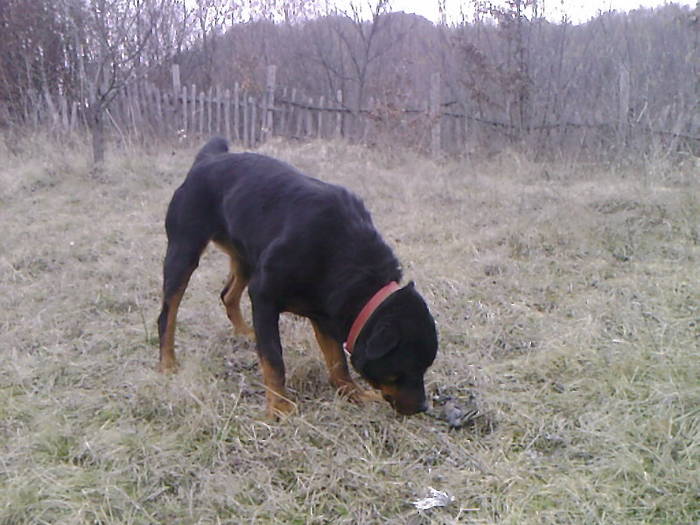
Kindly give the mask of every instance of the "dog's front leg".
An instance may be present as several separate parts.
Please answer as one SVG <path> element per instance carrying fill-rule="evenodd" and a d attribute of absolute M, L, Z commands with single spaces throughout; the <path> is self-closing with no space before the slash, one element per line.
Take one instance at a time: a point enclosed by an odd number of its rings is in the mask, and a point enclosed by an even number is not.
<path fill-rule="evenodd" d="M 312 320 L 312 324 L 316 338 L 325 360 L 329 375 L 330 382 L 340 394 L 355 402 L 374 401 L 379 401 L 383 399 L 380 394 L 373 390 L 365 390 L 359 387 L 353 380 L 350 375 L 346 359 L 341 345 L 331 337 L 322 331 L 318 323 Z"/>
<path fill-rule="evenodd" d="M 272 302 L 266 301 L 263 295 L 251 289 L 250 294 L 253 313 L 253 321 L 257 344 L 257 350 L 264 382 L 266 389 L 267 413 L 270 418 L 277 418 L 291 413 L 296 410 L 296 404 L 292 401 L 285 387 L 285 368 L 282 355 L 282 350 L 279 333 L 279 312 Z"/>

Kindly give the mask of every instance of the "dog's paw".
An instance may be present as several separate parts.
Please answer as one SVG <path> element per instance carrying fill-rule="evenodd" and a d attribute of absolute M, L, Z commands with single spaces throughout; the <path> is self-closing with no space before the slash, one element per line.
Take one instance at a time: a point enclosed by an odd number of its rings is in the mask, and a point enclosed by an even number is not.
<path fill-rule="evenodd" d="M 290 400 L 288 397 L 277 394 L 273 396 L 268 396 L 266 414 L 268 419 L 272 421 L 280 421 L 298 412 L 297 404 Z"/>
<path fill-rule="evenodd" d="M 380 391 L 372 389 L 360 389 L 359 387 L 355 396 L 359 402 L 363 403 L 368 402 L 379 402 L 384 401 Z"/>
<path fill-rule="evenodd" d="M 156 371 L 162 374 L 172 374 L 177 372 L 179 368 L 179 363 L 175 360 L 161 360 L 156 366 Z"/>
<path fill-rule="evenodd" d="M 255 333 L 253 328 L 247 324 L 244 323 L 240 325 L 234 326 L 234 335 L 244 337 L 249 339 L 253 341 L 255 340 Z"/>
<path fill-rule="evenodd" d="M 354 382 L 349 384 L 345 384 L 337 388 L 339 394 L 354 403 L 361 404 L 369 402 L 373 402 L 382 401 L 382 397 L 380 391 L 369 389 L 364 389 L 358 386 Z"/>

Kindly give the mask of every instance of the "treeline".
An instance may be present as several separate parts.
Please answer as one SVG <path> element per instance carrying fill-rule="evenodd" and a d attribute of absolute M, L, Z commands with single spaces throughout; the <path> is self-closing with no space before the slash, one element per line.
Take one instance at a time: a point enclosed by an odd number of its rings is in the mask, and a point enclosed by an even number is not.
<path fill-rule="evenodd" d="M 179 64 L 181 83 L 204 89 L 237 84 L 248 93 L 265 93 L 267 67 L 275 64 L 278 86 L 346 108 L 350 118 L 372 117 L 372 135 L 349 125 L 349 139 L 394 142 L 427 149 L 435 118 L 445 119 L 442 126 L 461 127 L 444 149 L 458 153 L 482 153 L 516 146 L 541 157 L 561 154 L 597 157 L 619 154 L 700 154 L 700 24 L 698 9 L 671 4 L 657 9 L 640 9 L 627 13 L 604 13 L 584 24 L 575 25 L 564 19 L 556 23 L 546 20 L 534 0 L 510 0 L 499 6 L 473 1 L 474 15 L 458 24 L 434 24 L 420 16 L 391 12 L 390 1 L 350 2 L 344 11 L 320 1 L 251 0 L 233 3 L 223 0 L 1 0 L 0 9 L 0 126 L 46 125 L 52 104 L 60 99 L 99 141 L 112 134 L 107 112 L 113 100 L 131 86 L 145 82 L 162 90 L 172 88 L 172 65 Z M 428 111 L 434 74 L 440 73 L 440 116 Z"/>

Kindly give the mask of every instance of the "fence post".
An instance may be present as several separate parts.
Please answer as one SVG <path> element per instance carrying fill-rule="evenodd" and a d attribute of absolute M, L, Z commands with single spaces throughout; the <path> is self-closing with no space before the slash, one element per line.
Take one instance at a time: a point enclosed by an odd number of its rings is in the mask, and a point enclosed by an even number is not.
<path fill-rule="evenodd" d="M 172 75 L 173 93 L 173 102 L 174 122 L 177 122 L 178 108 L 178 98 L 182 92 L 184 98 L 184 94 L 181 88 L 181 84 L 180 69 L 178 64 L 173 64 L 171 70 Z M 186 107 L 185 100 L 183 97 L 181 106 L 184 119 L 184 114 L 186 111 Z"/>
<path fill-rule="evenodd" d="M 274 134 L 273 125 L 274 127 L 274 107 L 275 95 L 276 73 L 277 65 L 268 65 L 267 70 L 266 89 L 265 100 L 263 105 L 262 126 L 262 140 L 265 141 L 269 136 Z"/>
<path fill-rule="evenodd" d="M 251 110 L 250 123 L 250 143 L 251 147 L 255 147 L 257 142 L 257 103 L 256 98 L 250 97 L 249 102 Z"/>
<path fill-rule="evenodd" d="M 197 97 L 196 86 L 193 82 L 190 87 L 190 91 L 191 119 L 190 117 L 192 133 L 195 135 L 197 126 Z"/>
<path fill-rule="evenodd" d="M 373 127 L 373 122 L 372 118 L 375 108 L 375 101 L 374 97 L 370 97 L 368 101 L 368 106 L 367 113 L 363 119 L 362 142 L 367 142 Z"/>
<path fill-rule="evenodd" d="M 207 135 L 209 138 L 212 134 L 213 126 L 212 127 L 213 120 L 214 114 L 213 116 L 214 111 L 213 106 L 214 102 L 213 93 L 213 88 L 211 85 L 208 92 L 206 103 L 207 111 Z"/>
<path fill-rule="evenodd" d="M 199 100 L 199 124 L 198 129 L 200 137 L 204 136 L 205 130 L 204 125 L 205 103 L 205 93 L 202 91 L 200 91 Z"/>
<path fill-rule="evenodd" d="M 289 108 L 287 96 L 287 87 L 284 87 L 282 93 L 282 102 L 284 106 L 280 106 L 280 113 L 279 134 L 283 136 L 287 134 L 287 115 Z"/>
<path fill-rule="evenodd" d="M 307 100 L 306 123 L 306 136 L 309 137 L 313 135 L 313 113 L 312 109 L 313 103 L 313 98 L 310 96 Z"/>
<path fill-rule="evenodd" d="M 440 73 L 434 73 L 431 77 L 431 83 L 430 100 L 429 115 L 431 123 L 431 153 L 433 157 L 437 157 L 440 153 L 441 139 L 441 125 L 440 102 Z"/>
<path fill-rule="evenodd" d="M 181 91 L 180 69 L 178 64 L 173 64 L 172 69 L 173 94 L 177 96 Z"/>
<path fill-rule="evenodd" d="M 221 86 L 217 85 L 215 91 L 216 95 L 216 110 L 215 131 L 218 136 L 222 134 L 222 111 L 221 103 L 222 105 Z"/>
<path fill-rule="evenodd" d="M 155 92 L 155 88 L 151 83 L 146 81 L 143 85 L 142 92 L 142 110 L 145 126 L 150 127 L 149 131 L 156 134 L 159 133 L 157 126 L 161 124 L 161 119 L 158 118 L 154 92 Z"/>
<path fill-rule="evenodd" d="M 231 131 L 230 110 L 231 98 L 231 94 L 230 89 L 227 88 L 224 93 L 224 131 L 225 135 L 229 140 L 232 138 Z"/>
<path fill-rule="evenodd" d="M 469 108 L 466 102 L 463 102 L 462 105 L 463 121 L 462 125 L 463 131 L 463 135 L 464 139 L 460 147 L 463 153 L 467 153 L 469 148 L 469 143 L 473 140 L 472 131 L 472 127 L 470 124 L 470 118 L 468 112 Z"/>
<path fill-rule="evenodd" d="M 319 138 L 323 138 L 323 120 L 324 122 L 323 116 L 325 108 L 325 97 L 320 95 L 319 104 L 318 120 L 317 137 Z"/>
<path fill-rule="evenodd" d="M 296 137 L 302 137 L 301 133 L 303 124 L 303 111 L 302 107 L 303 103 L 303 95 L 300 99 L 300 105 L 297 109 L 296 114 Z M 292 95 L 294 101 L 296 94 L 296 90 L 293 90 Z"/>
<path fill-rule="evenodd" d="M 340 139 L 342 135 L 343 109 L 343 94 L 340 88 L 337 92 L 337 104 L 338 110 L 336 116 L 336 125 L 335 134 L 337 139 Z"/>
<path fill-rule="evenodd" d="M 289 136 L 299 136 L 299 124 L 298 126 L 299 118 L 299 114 L 298 109 L 296 106 L 296 88 L 292 88 L 291 93 L 291 100 L 289 116 L 289 130 L 288 132 Z M 297 124 L 296 128 L 293 127 L 295 120 L 294 121 L 295 116 Z"/>
<path fill-rule="evenodd" d="M 242 134 L 243 144 L 244 148 L 250 148 L 249 119 L 249 107 L 247 95 L 244 92 L 242 107 L 243 115 L 242 119 L 243 123 L 243 136 Z"/>
<path fill-rule="evenodd" d="M 188 131 L 188 105 L 188 95 L 187 86 L 182 86 L 182 106 L 182 129 L 183 135 L 186 135 Z M 177 105 L 177 94 L 175 94 L 174 100 L 174 104 Z M 177 111 L 177 107 L 175 106 L 174 110 Z M 177 116 L 177 113 L 174 115 Z"/>
<path fill-rule="evenodd" d="M 240 131 L 240 96 L 239 89 L 240 91 L 239 83 L 235 81 L 234 87 L 233 102 L 234 106 L 233 125 L 233 137 L 232 137 L 235 142 L 240 142 L 241 138 Z"/>

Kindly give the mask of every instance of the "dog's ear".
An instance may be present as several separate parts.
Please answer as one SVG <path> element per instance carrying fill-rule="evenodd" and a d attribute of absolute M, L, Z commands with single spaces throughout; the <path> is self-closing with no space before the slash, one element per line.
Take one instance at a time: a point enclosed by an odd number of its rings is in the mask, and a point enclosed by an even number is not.
<path fill-rule="evenodd" d="M 393 325 L 386 323 L 381 323 L 374 329 L 367 342 L 365 354 L 367 359 L 374 360 L 382 357 L 394 349 L 399 345 L 400 337 L 398 329 Z"/>

